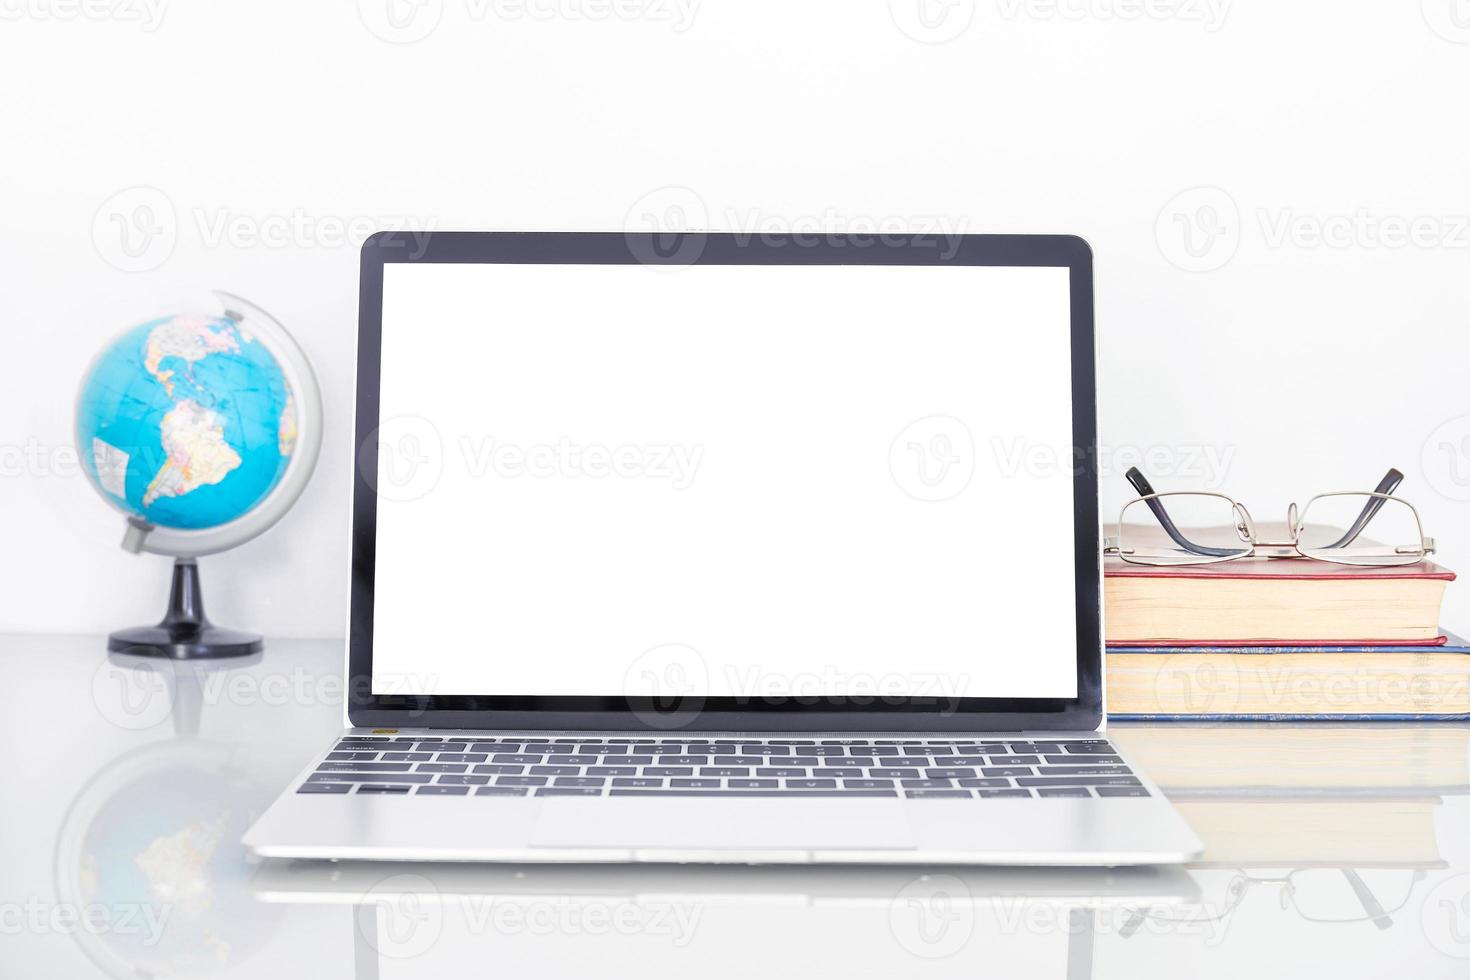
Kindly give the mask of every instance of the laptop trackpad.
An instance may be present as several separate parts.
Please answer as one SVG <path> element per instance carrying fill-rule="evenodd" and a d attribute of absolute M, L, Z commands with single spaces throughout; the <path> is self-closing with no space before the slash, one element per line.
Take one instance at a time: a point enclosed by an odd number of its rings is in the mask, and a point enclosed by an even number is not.
<path fill-rule="evenodd" d="M 859 799 L 599 798 L 545 797 L 531 832 L 531 846 L 549 848 L 726 849 L 819 850 L 846 849 L 910 849 L 917 846 L 901 800 Z"/>

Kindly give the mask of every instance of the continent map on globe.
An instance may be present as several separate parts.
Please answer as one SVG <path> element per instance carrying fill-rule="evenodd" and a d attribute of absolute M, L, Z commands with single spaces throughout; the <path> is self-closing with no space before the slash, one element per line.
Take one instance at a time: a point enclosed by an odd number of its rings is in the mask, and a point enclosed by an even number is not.
<path fill-rule="evenodd" d="M 184 314 L 153 320 L 125 332 L 98 357 L 83 384 L 77 411 L 77 440 L 88 476 L 112 503 L 124 512 L 157 526 L 189 530 L 219 526 L 245 514 L 262 501 L 282 479 L 298 436 L 295 402 L 283 370 L 271 351 L 247 327 L 227 317 Z"/>

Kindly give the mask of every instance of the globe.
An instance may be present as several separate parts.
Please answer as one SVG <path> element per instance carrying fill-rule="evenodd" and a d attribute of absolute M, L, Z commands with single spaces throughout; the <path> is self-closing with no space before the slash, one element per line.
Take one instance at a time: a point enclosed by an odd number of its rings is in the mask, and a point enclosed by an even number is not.
<path fill-rule="evenodd" d="M 85 473 L 106 500 L 124 512 L 156 527 L 189 530 L 218 527 L 249 513 L 278 486 L 296 447 L 299 429 L 296 401 L 282 367 L 261 338 L 227 316 L 184 314 L 156 318 L 123 332 L 100 353 L 81 386 L 75 429 Z"/>
<path fill-rule="evenodd" d="M 204 615 L 196 558 L 242 544 L 274 525 L 296 500 L 313 471 L 321 441 L 321 397 L 308 359 L 280 323 L 241 297 L 216 291 L 224 309 L 219 314 L 185 313 L 158 317 L 128 329 L 105 346 L 85 374 L 77 401 L 75 435 L 82 468 L 98 493 L 128 519 L 122 546 L 133 552 L 147 551 L 176 558 L 170 601 L 164 618 L 159 624 L 114 632 L 107 643 L 111 651 L 178 658 L 244 656 L 263 648 L 259 635 L 214 627 Z"/>

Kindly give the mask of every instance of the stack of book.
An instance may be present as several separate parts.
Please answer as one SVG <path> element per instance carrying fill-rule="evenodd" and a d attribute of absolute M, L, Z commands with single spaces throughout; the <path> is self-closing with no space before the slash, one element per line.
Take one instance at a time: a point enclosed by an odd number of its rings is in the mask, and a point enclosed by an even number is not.
<path fill-rule="evenodd" d="M 1130 564 L 1111 558 L 1105 562 L 1104 597 L 1107 650 L 1106 695 L 1111 718 L 1382 719 L 1470 718 L 1470 645 L 1439 627 L 1441 601 L 1454 573 L 1429 561 L 1398 567 L 1345 566 L 1301 559 L 1250 558 L 1208 565 L 1159 567 Z"/>

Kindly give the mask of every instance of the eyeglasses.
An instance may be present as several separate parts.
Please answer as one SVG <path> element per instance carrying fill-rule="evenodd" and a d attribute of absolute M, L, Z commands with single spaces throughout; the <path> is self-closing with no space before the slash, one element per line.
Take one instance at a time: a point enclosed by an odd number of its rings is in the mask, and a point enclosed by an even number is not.
<path fill-rule="evenodd" d="M 1356 566 L 1392 566 L 1414 564 L 1435 551 L 1433 539 L 1424 536 L 1417 509 L 1392 494 L 1404 478 L 1402 472 L 1391 468 L 1373 492 L 1343 491 L 1314 495 L 1301 509 L 1294 503 L 1289 506 L 1286 524 L 1258 530 L 1245 506 L 1224 494 L 1201 492 L 1156 493 L 1136 466 L 1125 474 L 1140 496 L 1122 507 L 1116 534 L 1104 540 L 1104 553 L 1134 564 L 1161 566 L 1209 564 L 1249 557 L 1302 558 Z"/>
<path fill-rule="evenodd" d="M 1252 890 L 1274 886 L 1278 891 L 1278 904 L 1283 910 L 1292 909 L 1309 922 L 1325 924 L 1372 922 L 1381 930 L 1393 925 L 1393 916 L 1403 910 L 1426 875 L 1423 870 L 1328 868 L 1293 869 L 1277 875 L 1254 875 L 1243 869 L 1236 870 L 1227 884 L 1224 896 L 1219 901 L 1204 904 L 1203 910 L 1142 909 L 1135 912 L 1136 918 L 1164 922 L 1202 922 L 1223 920 L 1237 910 Z M 1130 936 L 1138 927 L 1129 920 L 1122 930 Z"/>

